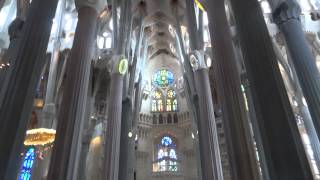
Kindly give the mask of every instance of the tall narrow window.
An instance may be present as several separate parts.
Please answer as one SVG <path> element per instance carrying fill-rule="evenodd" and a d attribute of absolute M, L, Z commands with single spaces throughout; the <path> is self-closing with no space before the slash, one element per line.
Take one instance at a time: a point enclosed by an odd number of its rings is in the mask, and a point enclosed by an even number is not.
<path fill-rule="evenodd" d="M 153 92 L 152 99 L 152 111 L 155 112 L 160 112 L 164 111 L 163 98 L 162 92 L 161 91 L 157 89 L 158 90 L 154 90 Z"/>
<path fill-rule="evenodd" d="M 170 112 L 173 111 L 177 111 L 177 106 L 176 93 L 173 89 L 169 89 L 168 91 L 167 89 L 167 97 L 166 99 L 167 103 L 167 107 L 166 111 Z"/>
<path fill-rule="evenodd" d="M 156 159 L 153 164 L 153 171 L 156 172 L 162 172 L 169 171 L 174 172 L 178 171 L 177 162 L 177 156 L 176 149 L 176 145 L 171 137 L 166 135 L 161 138 L 159 144 L 157 145 L 156 158 Z"/>
<path fill-rule="evenodd" d="M 35 148 L 33 147 L 32 147 L 28 149 L 24 157 L 22 167 L 20 174 L 19 180 L 30 180 L 31 178 L 31 173 L 34 161 L 36 156 L 35 152 Z"/>

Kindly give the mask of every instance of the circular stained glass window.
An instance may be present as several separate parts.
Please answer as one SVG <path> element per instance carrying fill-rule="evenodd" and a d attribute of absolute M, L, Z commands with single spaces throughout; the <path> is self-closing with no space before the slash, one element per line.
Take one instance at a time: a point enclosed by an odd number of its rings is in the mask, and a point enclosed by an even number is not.
<path fill-rule="evenodd" d="M 161 144 L 165 146 L 168 146 L 172 144 L 172 139 L 170 137 L 166 136 L 164 136 L 161 141 Z"/>
<path fill-rule="evenodd" d="M 155 85 L 161 87 L 165 87 L 173 85 L 174 81 L 174 77 L 173 73 L 165 69 L 163 69 L 158 71 L 154 74 L 153 79 L 154 86 Z"/>

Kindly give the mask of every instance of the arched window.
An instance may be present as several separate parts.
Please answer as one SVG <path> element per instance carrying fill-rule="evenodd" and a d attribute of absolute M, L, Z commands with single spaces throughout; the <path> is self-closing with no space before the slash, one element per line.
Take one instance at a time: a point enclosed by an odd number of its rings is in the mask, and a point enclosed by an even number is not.
<path fill-rule="evenodd" d="M 169 171 L 174 172 L 178 171 L 177 162 L 176 144 L 175 144 L 173 140 L 170 136 L 166 135 L 161 138 L 156 150 L 156 159 L 153 164 L 153 171 L 156 172 L 162 172 Z"/>
<path fill-rule="evenodd" d="M 159 124 L 163 124 L 163 118 L 161 113 L 159 116 Z"/>
<path fill-rule="evenodd" d="M 155 112 L 163 112 L 164 110 L 163 99 L 163 95 L 161 91 L 157 89 L 153 91 L 152 98 L 152 111 Z"/>
<path fill-rule="evenodd" d="M 176 93 L 174 89 L 173 90 L 174 81 L 174 77 L 173 73 L 165 69 L 163 69 L 156 72 L 153 77 L 153 83 L 154 89 L 152 93 L 151 111 L 154 112 L 164 112 L 164 111 L 168 112 L 177 111 L 178 109 L 178 103 L 176 97 Z"/>
<path fill-rule="evenodd" d="M 169 89 L 168 91 L 167 89 L 167 94 L 166 103 L 167 107 L 166 105 L 166 111 L 170 112 L 173 111 L 177 111 L 177 104 L 176 93 L 173 89 Z"/>
<path fill-rule="evenodd" d="M 24 157 L 22 166 L 20 174 L 19 180 L 30 180 L 31 178 L 31 173 L 34 161 L 36 156 L 35 152 L 35 148 L 33 147 L 32 147 L 28 149 Z"/>
<path fill-rule="evenodd" d="M 174 123 L 178 123 L 178 118 L 177 114 L 174 114 Z"/>

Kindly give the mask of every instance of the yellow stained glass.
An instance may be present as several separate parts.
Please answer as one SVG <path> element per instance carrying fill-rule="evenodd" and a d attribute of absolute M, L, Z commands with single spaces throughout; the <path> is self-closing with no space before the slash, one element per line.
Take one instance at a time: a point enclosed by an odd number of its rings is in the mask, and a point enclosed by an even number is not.
<path fill-rule="evenodd" d="M 165 110 L 169 111 L 172 111 L 172 103 L 171 99 L 167 99 L 167 109 Z"/>
<path fill-rule="evenodd" d="M 160 101 L 159 99 L 157 104 L 158 104 L 157 110 L 160 111 L 160 112 L 164 110 L 163 106 L 163 102 L 160 98 Z"/>

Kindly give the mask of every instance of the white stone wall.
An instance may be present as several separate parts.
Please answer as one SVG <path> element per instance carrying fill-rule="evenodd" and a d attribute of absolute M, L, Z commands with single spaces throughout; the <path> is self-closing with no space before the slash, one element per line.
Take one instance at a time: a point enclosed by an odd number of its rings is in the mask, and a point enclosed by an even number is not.
<path fill-rule="evenodd" d="M 176 124 L 160 124 L 152 125 L 152 116 L 144 114 L 144 116 L 139 116 L 145 119 L 139 123 L 139 137 L 137 142 L 136 159 L 137 157 L 136 166 L 137 180 L 197 180 L 197 163 L 195 149 L 194 144 L 194 140 L 191 135 L 191 122 L 187 115 L 187 113 L 182 113 L 178 115 L 180 121 Z M 155 141 L 158 140 L 164 135 L 169 135 L 175 139 L 177 147 L 177 155 L 179 164 L 178 168 L 178 172 L 153 172 L 152 167 L 153 169 L 152 163 L 155 159 L 156 153 L 156 149 L 155 145 L 159 142 Z M 188 119 L 183 120 L 182 118 L 188 118 Z"/>

